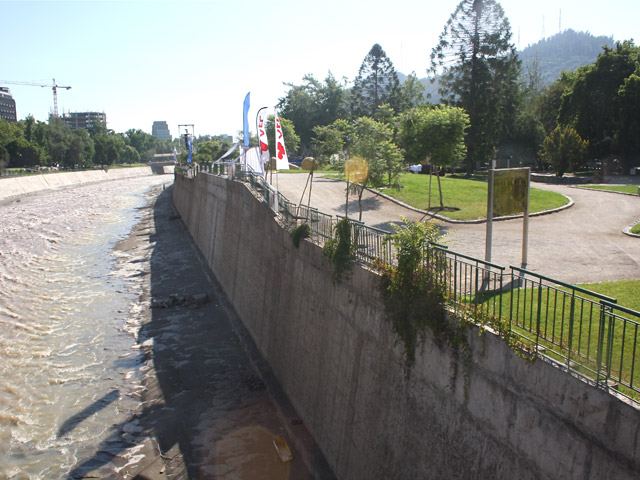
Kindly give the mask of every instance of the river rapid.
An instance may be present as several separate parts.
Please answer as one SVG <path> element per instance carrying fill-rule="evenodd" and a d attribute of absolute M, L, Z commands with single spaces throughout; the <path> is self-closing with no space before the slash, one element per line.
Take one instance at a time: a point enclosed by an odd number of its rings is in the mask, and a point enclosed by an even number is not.
<path fill-rule="evenodd" d="M 122 461 L 119 467 L 110 465 L 114 475 L 135 459 L 135 450 L 123 444 L 128 428 L 127 421 L 139 407 L 141 355 L 135 338 L 141 321 L 130 313 L 136 308 L 136 294 L 125 274 L 118 271 L 113 249 L 117 241 L 126 237 L 140 217 L 139 210 L 147 201 L 144 194 L 150 189 L 172 181 L 172 176 L 149 176 L 44 192 L 0 204 L 0 364 L 0 479 L 62 479 L 88 459 L 118 455 Z"/>

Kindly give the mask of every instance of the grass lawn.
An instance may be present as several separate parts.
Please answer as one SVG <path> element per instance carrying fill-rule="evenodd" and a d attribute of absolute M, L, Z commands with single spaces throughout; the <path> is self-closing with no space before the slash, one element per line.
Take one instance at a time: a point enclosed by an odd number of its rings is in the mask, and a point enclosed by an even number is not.
<path fill-rule="evenodd" d="M 487 183 L 482 181 L 459 178 L 441 177 L 443 195 L 444 211 L 438 214 L 457 220 L 470 220 L 486 217 L 487 203 Z M 385 189 L 384 193 L 402 202 L 422 210 L 427 210 L 429 204 L 428 197 L 430 175 L 403 174 L 400 179 L 403 189 Z M 560 207 L 569 202 L 565 197 L 556 193 L 532 188 L 530 194 L 530 213 L 533 213 Z M 432 211 L 440 206 L 437 178 L 432 176 L 431 193 L 431 205 Z"/>
<path fill-rule="evenodd" d="M 634 310 L 640 312 L 640 280 L 622 280 L 624 281 L 603 282 L 599 283 L 583 284 L 579 285 L 580 287 L 608 296 L 618 299 L 618 304 Z"/>
<path fill-rule="evenodd" d="M 640 359 L 640 331 L 636 326 L 640 318 L 617 310 L 615 317 L 606 316 L 603 323 L 600 313 L 599 299 L 578 291 L 574 302 L 567 287 L 551 287 L 533 288 L 529 286 L 505 292 L 500 295 L 491 294 L 481 295 L 478 299 L 486 305 L 491 313 L 497 313 L 497 307 L 501 308 L 502 318 L 509 319 L 512 331 L 521 336 L 526 344 L 534 344 L 536 339 L 546 349 L 545 353 L 563 363 L 570 357 L 573 368 L 593 378 L 598 368 L 598 359 L 605 363 L 612 377 L 627 384 L 632 383 L 637 389 L 640 384 L 640 370 L 637 363 Z M 640 312 L 640 279 L 586 284 L 578 285 L 590 291 L 618 299 L 616 304 Z M 621 390 L 637 399 L 640 394 L 620 385 Z"/>
<path fill-rule="evenodd" d="M 634 194 L 638 194 L 638 190 L 639 186 L 637 185 L 582 185 L 578 188 L 590 189 L 603 190 L 615 192 L 618 192 Z"/>

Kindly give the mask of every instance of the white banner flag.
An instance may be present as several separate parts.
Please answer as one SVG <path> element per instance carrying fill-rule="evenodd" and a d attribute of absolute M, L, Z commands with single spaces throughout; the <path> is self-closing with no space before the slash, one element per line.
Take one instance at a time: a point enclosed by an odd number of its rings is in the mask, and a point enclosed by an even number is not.
<path fill-rule="evenodd" d="M 275 114 L 275 129 L 276 151 L 276 170 L 289 170 L 289 164 L 285 146 L 282 126 L 276 109 Z"/>
<path fill-rule="evenodd" d="M 258 111 L 257 118 L 257 126 L 258 138 L 261 155 L 261 161 L 263 165 L 269 161 L 269 149 L 267 136 L 266 131 L 266 116 L 264 112 L 266 111 L 266 107 L 264 107 Z"/>

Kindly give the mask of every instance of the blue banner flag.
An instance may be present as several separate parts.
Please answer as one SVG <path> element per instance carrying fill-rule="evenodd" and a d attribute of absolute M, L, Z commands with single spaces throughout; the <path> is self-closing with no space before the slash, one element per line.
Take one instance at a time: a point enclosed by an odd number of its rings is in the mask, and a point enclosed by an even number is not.
<path fill-rule="evenodd" d="M 187 136 L 187 140 L 186 141 L 188 149 L 188 156 L 187 163 L 191 163 L 192 161 L 192 143 L 191 138 Z"/>
<path fill-rule="evenodd" d="M 249 127 L 248 118 L 248 114 L 250 103 L 250 91 L 246 96 L 244 100 L 243 113 L 243 122 L 244 128 L 243 132 L 244 140 L 244 146 L 249 147 L 250 142 Z"/>

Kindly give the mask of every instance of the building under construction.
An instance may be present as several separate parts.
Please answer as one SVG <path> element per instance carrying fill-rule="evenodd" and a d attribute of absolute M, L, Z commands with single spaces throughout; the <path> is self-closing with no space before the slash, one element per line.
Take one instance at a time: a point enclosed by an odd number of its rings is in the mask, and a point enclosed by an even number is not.
<path fill-rule="evenodd" d="M 78 128 L 89 129 L 93 125 L 95 121 L 99 121 L 106 127 L 106 114 L 103 112 L 69 112 L 63 114 L 62 119 L 65 125 L 69 126 L 72 129 L 80 129 Z"/>

